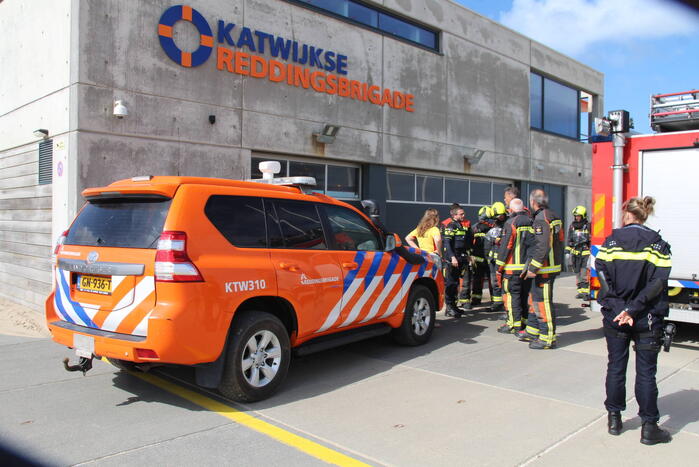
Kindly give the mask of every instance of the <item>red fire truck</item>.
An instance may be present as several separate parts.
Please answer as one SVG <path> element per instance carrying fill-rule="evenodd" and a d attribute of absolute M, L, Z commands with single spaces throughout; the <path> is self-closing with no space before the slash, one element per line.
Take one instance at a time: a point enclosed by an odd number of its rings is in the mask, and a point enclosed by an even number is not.
<path fill-rule="evenodd" d="M 655 95 L 651 97 L 651 126 L 656 133 L 645 135 L 629 135 L 628 130 L 628 113 L 624 111 L 609 112 L 609 117 L 595 123 L 598 133 L 611 135 L 613 141 L 592 143 L 593 168 L 592 183 L 592 226 L 590 274 L 592 309 L 600 310 L 594 298 L 599 284 L 594 266 L 594 259 L 600 247 L 613 228 L 621 227 L 621 202 L 629 197 L 650 195 L 656 199 L 655 214 L 645 224 L 660 232 L 664 239 L 670 243 L 672 251 L 672 266 L 669 283 L 670 313 L 668 319 L 681 322 L 699 323 L 699 235 L 696 230 L 699 226 L 696 204 L 699 181 L 699 89 L 689 92 Z"/>

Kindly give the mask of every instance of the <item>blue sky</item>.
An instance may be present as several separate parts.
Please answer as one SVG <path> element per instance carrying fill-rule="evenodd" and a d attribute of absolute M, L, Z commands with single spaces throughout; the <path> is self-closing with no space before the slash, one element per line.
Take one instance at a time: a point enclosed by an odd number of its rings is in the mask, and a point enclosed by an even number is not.
<path fill-rule="evenodd" d="M 687 91 L 699 88 L 699 13 L 671 0 L 454 0 L 470 9 L 542 43 L 604 73 L 605 77 L 605 111 L 621 109 L 629 110 L 635 124 L 635 130 L 645 134 L 651 132 L 648 117 L 650 96 L 654 94 Z"/>

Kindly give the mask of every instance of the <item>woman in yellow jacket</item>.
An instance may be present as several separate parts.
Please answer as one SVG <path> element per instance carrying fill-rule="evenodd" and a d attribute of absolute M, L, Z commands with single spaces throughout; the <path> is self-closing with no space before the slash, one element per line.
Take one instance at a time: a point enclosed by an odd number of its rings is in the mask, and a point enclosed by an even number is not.
<path fill-rule="evenodd" d="M 427 252 L 439 254 L 442 248 L 442 241 L 438 226 L 439 224 L 439 215 L 437 209 L 431 208 L 426 210 L 422 218 L 415 229 L 408 234 L 405 238 L 407 243 L 414 248 L 418 248 Z"/>

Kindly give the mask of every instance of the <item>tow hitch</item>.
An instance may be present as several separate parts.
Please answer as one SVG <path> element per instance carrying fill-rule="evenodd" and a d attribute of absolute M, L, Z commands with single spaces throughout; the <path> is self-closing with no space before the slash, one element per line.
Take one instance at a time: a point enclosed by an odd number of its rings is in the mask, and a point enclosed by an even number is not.
<path fill-rule="evenodd" d="M 83 375 L 92 368 L 93 355 L 88 358 L 84 357 L 80 357 L 79 361 L 77 365 L 69 365 L 69 359 L 65 358 L 63 361 L 64 366 L 67 371 L 72 372 L 78 371 L 82 371 Z"/>

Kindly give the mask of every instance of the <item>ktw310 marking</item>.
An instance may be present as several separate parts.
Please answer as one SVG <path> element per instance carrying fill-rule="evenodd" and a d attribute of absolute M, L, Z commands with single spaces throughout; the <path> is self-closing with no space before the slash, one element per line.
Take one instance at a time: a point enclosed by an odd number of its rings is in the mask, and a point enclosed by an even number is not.
<path fill-rule="evenodd" d="M 266 282 L 263 278 L 259 280 L 237 281 L 226 282 L 225 287 L 226 293 L 230 293 L 257 290 L 266 289 Z"/>

